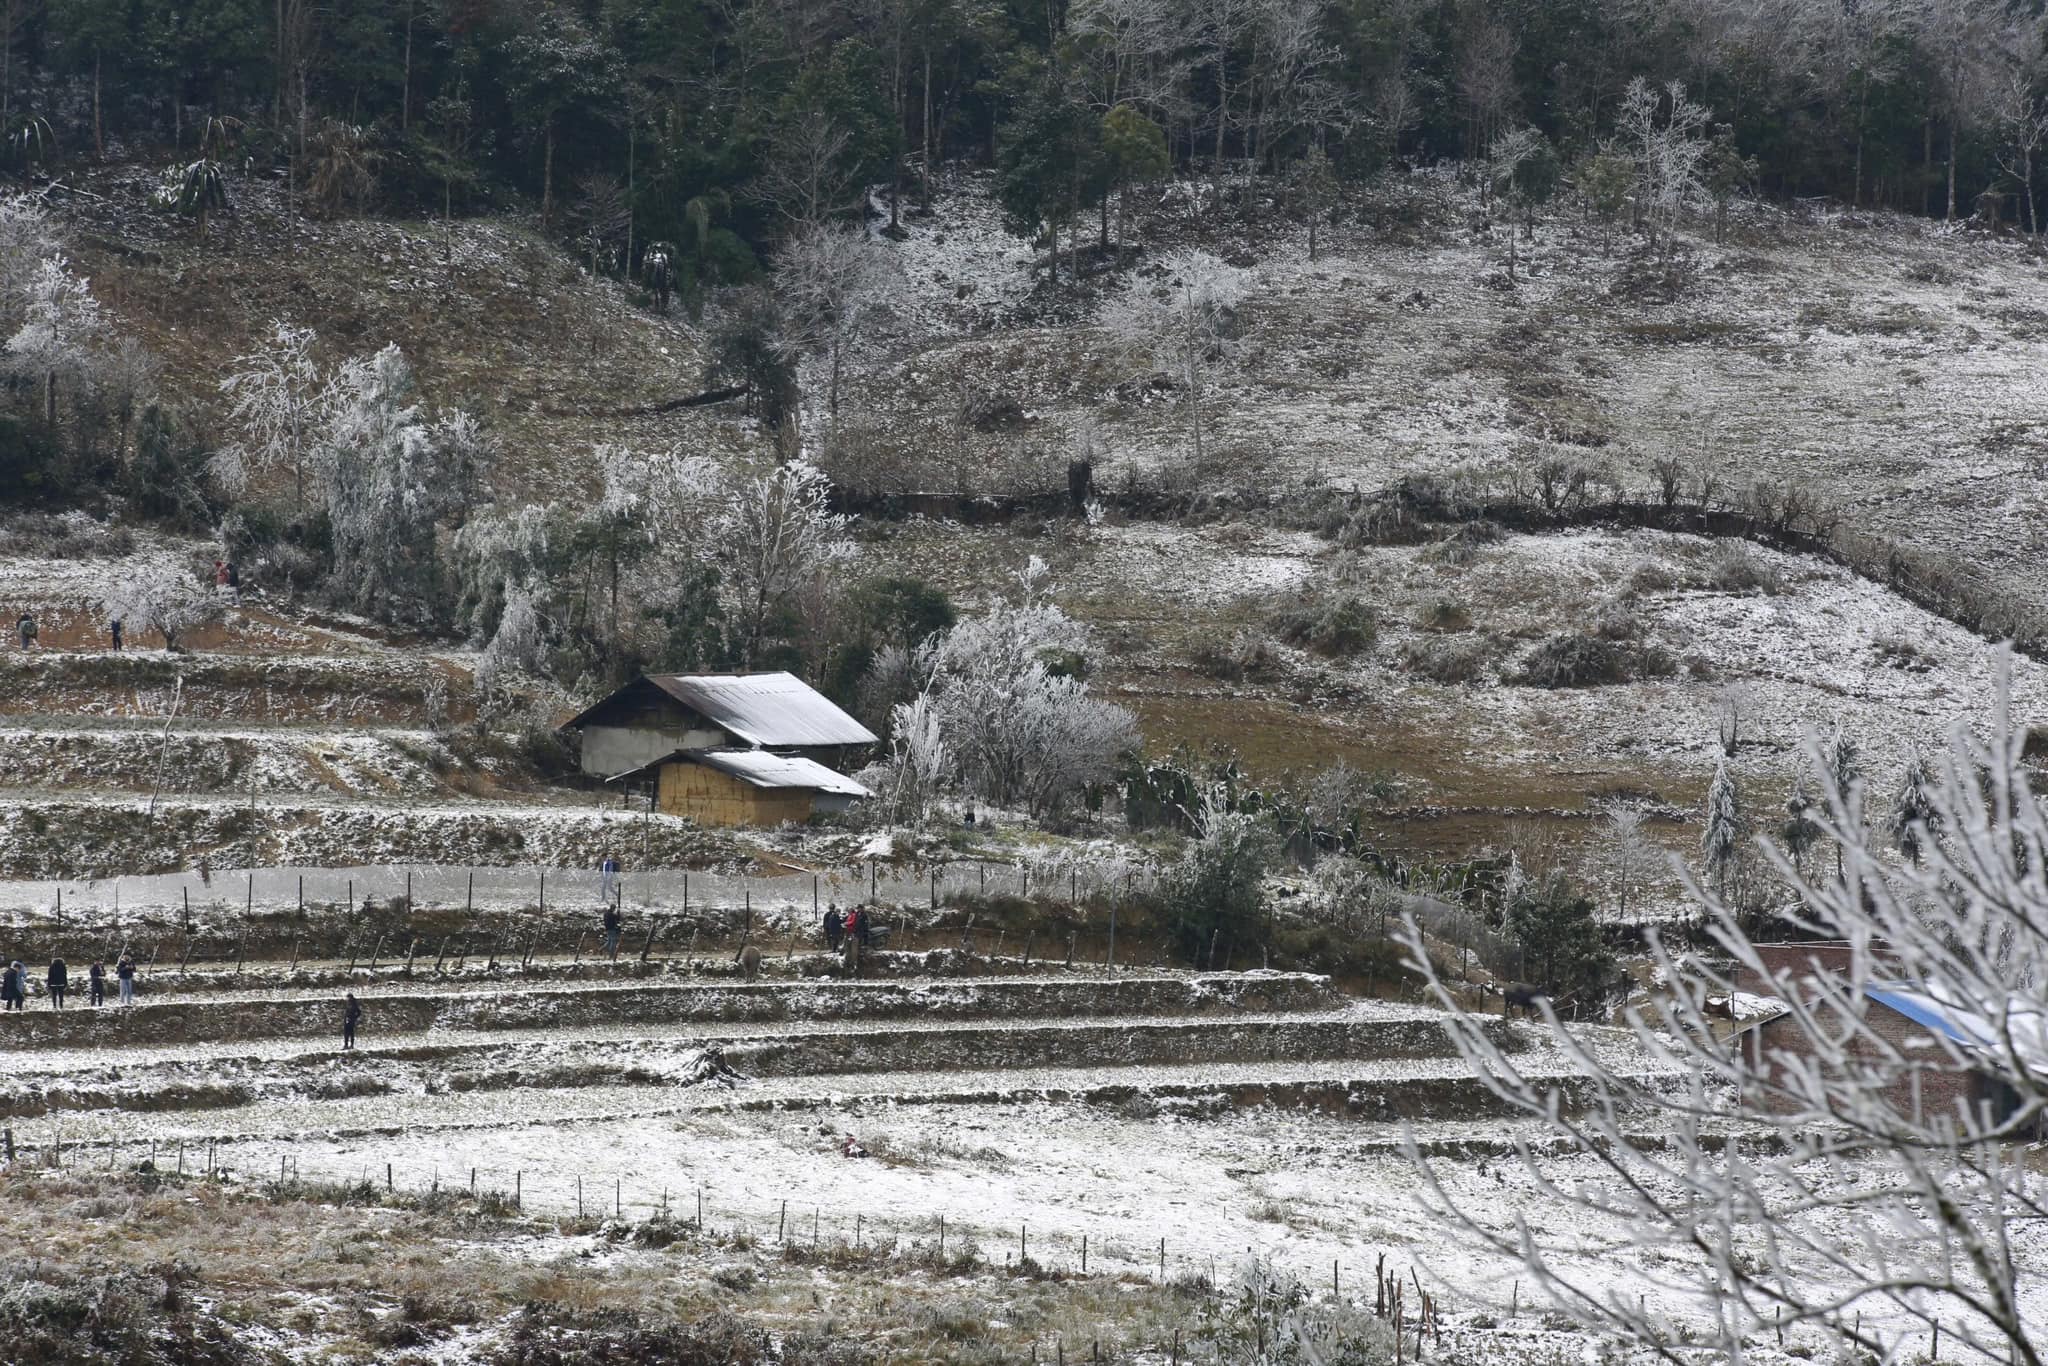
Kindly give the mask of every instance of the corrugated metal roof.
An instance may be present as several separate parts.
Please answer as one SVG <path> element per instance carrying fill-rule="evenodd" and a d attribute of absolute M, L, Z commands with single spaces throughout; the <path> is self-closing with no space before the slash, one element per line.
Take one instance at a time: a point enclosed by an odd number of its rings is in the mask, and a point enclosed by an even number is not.
<path fill-rule="evenodd" d="M 746 675 L 652 675 L 649 680 L 735 737 L 759 747 L 800 747 L 875 744 L 879 739 L 850 715 L 790 673 L 778 672 Z"/>
<path fill-rule="evenodd" d="M 2014 994 L 2007 999 L 2003 1011 L 1949 1002 L 1923 984 L 1909 982 L 1866 983 L 1866 996 L 1963 1048 L 2003 1053 L 2009 1047 L 2022 1063 L 2037 1074 L 2048 1075 L 2048 1018 L 2039 1002 Z"/>
<path fill-rule="evenodd" d="M 755 751 L 718 750 L 688 752 L 683 756 L 760 788 L 809 789 L 853 797 L 872 797 L 872 793 L 860 783 L 810 759 Z"/>

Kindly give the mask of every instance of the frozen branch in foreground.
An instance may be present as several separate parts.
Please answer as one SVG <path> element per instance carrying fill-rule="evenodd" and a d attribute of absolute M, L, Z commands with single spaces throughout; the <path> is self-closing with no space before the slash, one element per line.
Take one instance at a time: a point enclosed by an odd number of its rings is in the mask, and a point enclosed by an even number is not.
<path fill-rule="evenodd" d="M 1526 1204 L 1468 1200 L 1410 1143 L 1435 1208 L 1459 1229 L 1520 1260 L 1560 1306 L 1592 1326 L 1620 1332 L 1671 1361 L 1736 1361 L 1782 1333 L 1892 1359 L 1925 1350 L 1938 1323 L 1943 1360 L 2039 1363 L 2048 1328 L 2021 1286 L 2048 1270 L 2048 1213 L 2028 1161 L 2048 1103 L 2048 820 L 2021 763 L 2026 729 L 2012 725 L 2003 684 L 1986 739 L 1959 726 L 1947 755 L 1924 779 L 1912 861 L 1891 856 L 1897 837 L 1865 829 L 1854 784 L 1845 789 L 1817 747 L 1812 756 L 1825 788 L 1823 831 L 1843 849 L 1842 875 L 1805 880 L 1775 847 L 1766 852 L 1795 905 L 1783 913 L 1811 938 L 1840 941 L 1828 964 L 1753 941 L 1730 906 L 1689 880 L 1707 920 L 1697 948 L 1649 940 L 1662 995 L 1612 1030 L 1567 1028 L 1545 1007 L 1550 1038 L 1586 1075 L 1570 1098 L 1553 1079 L 1527 1077 L 1432 971 L 1412 916 L 1406 928 L 1411 961 L 1450 1012 L 1457 1046 L 1525 1127 L 1517 1151 Z M 1773 999 L 1783 1015 L 1759 1028 L 1716 1028 L 1705 1003 L 1740 991 Z M 1627 1241 L 1590 1271 L 1560 1230 L 1615 1229 Z M 1900 1011 L 1930 1026 L 1905 1038 L 1884 1021 Z"/>

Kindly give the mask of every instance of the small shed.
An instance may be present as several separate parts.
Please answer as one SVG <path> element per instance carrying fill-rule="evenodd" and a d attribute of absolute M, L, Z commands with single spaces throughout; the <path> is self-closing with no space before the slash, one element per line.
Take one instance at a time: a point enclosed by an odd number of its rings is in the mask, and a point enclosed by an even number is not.
<path fill-rule="evenodd" d="M 705 826 L 770 826 L 806 820 L 814 814 L 840 811 L 873 794 L 859 782 L 808 758 L 757 750 L 680 751 L 657 766 L 656 807 L 663 813 L 690 818 Z"/>
<path fill-rule="evenodd" d="M 2008 1039 L 2028 1068 L 2048 1077 L 2048 1020 L 2039 1004 L 2016 997 L 2002 1004 L 1948 1001 L 1920 982 L 1899 979 L 1866 981 L 1859 990 L 1864 1021 L 1873 1038 L 1851 1040 L 1849 1053 L 1880 1065 L 1896 1055 L 1911 1060 L 1889 1084 L 1889 1101 L 1902 1114 L 1913 1116 L 1953 1113 L 1958 1105 L 1989 1104 L 1994 1120 L 2009 1115 L 2015 1099 L 1997 1076 L 1970 1064 L 1972 1053 L 2001 1051 Z M 1779 968 L 1803 968 L 1801 999 L 1846 999 L 1849 988 L 1849 947 L 1829 942 L 1759 946 L 1759 953 Z M 1781 1007 L 1743 1028 L 1751 1033 L 1751 1057 L 1760 1059 L 1777 1050 L 1805 1053 L 1806 1043 Z M 1953 1047 L 1964 1059 L 1959 1066 L 1948 1049 Z"/>
<path fill-rule="evenodd" d="M 841 810 L 872 793 L 843 773 L 878 738 L 842 709 L 790 673 L 646 676 L 628 684 L 566 723 L 563 729 L 581 733 L 581 770 L 609 782 L 645 783 L 656 809 L 712 826 L 763 826 L 803 820 L 816 813 Z"/>

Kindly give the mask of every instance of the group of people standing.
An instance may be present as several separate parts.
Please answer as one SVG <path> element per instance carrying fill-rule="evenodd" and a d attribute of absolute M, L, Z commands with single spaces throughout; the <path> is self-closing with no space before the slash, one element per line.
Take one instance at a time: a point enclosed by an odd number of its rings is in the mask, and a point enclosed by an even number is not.
<path fill-rule="evenodd" d="M 22 962 L 14 960 L 0 974 L 0 1010 L 17 1011 L 25 1010 L 30 984 L 30 972 Z M 44 980 L 52 1009 L 64 1009 L 70 984 L 70 969 L 63 958 L 55 957 L 50 962 Z M 120 1004 L 133 1005 L 137 968 L 132 957 L 124 952 L 118 959 L 111 973 L 117 984 Z M 109 970 L 103 961 L 95 959 L 87 971 L 89 1005 L 96 1007 L 104 1003 Z"/>
<path fill-rule="evenodd" d="M 873 908 L 857 905 L 842 912 L 835 903 L 828 907 L 823 920 L 823 931 L 828 950 L 841 956 L 848 968 L 859 974 L 862 956 L 875 942 L 877 926 L 873 922 Z"/>

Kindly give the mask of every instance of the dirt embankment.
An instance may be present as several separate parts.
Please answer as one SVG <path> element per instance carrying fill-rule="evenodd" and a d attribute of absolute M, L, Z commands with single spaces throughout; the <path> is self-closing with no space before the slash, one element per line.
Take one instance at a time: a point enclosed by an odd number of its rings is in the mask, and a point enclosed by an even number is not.
<path fill-rule="evenodd" d="M 168 653 L 160 650 L 70 651 L 45 647 L 31 651 L 9 650 L 0 654 L 0 715 L 224 720 L 253 725 L 331 722 L 423 726 L 436 721 L 459 722 L 474 716 L 474 700 L 466 672 L 429 655 Z"/>
<path fill-rule="evenodd" d="M 1342 1000 L 1325 977 L 1275 973 L 1244 976 L 1006 979 L 971 984 L 922 982 L 642 983 L 616 988 L 583 987 L 557 991 L 408 994 L 394 984 L 358 996 L 382 1033 L 413 1033 L 438 1029 L 538 1029 L 618 1023 L 667 1024 L 695 1021 L 768 1021 L 821 1018 L 879 1020 L 913 1017 L 972 1018 L 979 1015 L 1038 1019 L 1090 1015 L 1126 1016 L 1194 1012 L 1327 1009 Z M 130 1008 L 25 1012 L 0 1019 L 0 1039 L 15 1046 L 113 1047 L 322 1036 L 339 1028 L 334 998 L 149 1002 L 146 988 L 141 1002 Z"/>

